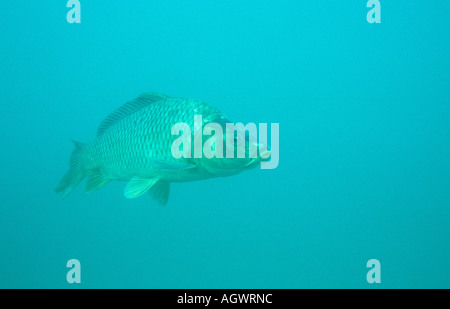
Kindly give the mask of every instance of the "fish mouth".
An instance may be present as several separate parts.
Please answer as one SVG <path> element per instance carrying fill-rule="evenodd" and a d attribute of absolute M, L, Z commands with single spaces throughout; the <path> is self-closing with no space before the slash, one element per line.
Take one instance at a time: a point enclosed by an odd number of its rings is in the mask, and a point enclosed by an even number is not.
<path fill-rule="evenodd" d="M 271 151 L 267 149 L 265 149 L 259 154 L 260 156 L 260 160 L 263 161 L 269 161 L 271 155 Z"/>
<path fill-rule="evenodd" d="M 256 157 L 258 158 L 252 158 L 245 166 L 245 168 L 253 167 L 254 166 L 258 163 L 260 162 L 269 161 L 271 152 L 270 151 L 270 150 L 265 149 L 261 151 L 261 153 Z"/>

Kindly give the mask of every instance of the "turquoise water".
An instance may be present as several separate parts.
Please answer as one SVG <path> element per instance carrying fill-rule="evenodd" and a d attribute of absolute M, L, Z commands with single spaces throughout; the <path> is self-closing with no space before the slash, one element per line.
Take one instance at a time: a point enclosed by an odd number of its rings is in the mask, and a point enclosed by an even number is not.
<path fill-rule="evenodd" d="M 230 1 L 81 1 L 81 24 L 68 24 L 66 1 L 27 1 L 3 3 L 0 12 L 0 71 L 2 146 L 0 160 L 2 164 L 0 222 L 0 288 L 348 288 L 450 288 L 450 161 L 450 58 L 448 1 L 381 1 L 381 24 L 368 24 L 366 1 Z M 280 123 L 280 165 L 274 170 L 252 170 L 235 176 L 173 185 L 168 207 L 161 207 L 147 195 L 131 200 L 123 197 L 124 182 L 114 182 L 94 193 L 84 194 L 84 183 L 65 199 L 53 191 L 67 169 L 73 139 L 85 142 L 93 141 L 98 124 L 113 110 L 146 90 L 203 100 L 225 112 L 234 122 Z M 369 284 L 366 280 L 368 259 L 378 259 L 381 264 L 381 284 Z M 78 259 L 81 264 L 81 284 L 69 284 L 66 279 L 68 259 Z"/>

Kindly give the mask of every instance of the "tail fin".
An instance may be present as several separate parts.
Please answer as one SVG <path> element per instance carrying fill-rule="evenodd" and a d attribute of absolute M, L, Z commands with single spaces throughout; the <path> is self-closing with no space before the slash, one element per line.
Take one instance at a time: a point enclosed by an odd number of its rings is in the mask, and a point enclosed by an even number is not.
<path fill-rule="evenodd" d="M 84 178 L 86 175 L 86 171 L 84 170 L 80 161 L 80 153 L 86 145 L 75 141 L 71 141 L 74 143 L 75 147 L 71 155 L 70 160 L 70 168 L 68 172 L 64 176 L 55 190 L 57 192 L 63 192 L 64 197 L 68 195 Z"/>

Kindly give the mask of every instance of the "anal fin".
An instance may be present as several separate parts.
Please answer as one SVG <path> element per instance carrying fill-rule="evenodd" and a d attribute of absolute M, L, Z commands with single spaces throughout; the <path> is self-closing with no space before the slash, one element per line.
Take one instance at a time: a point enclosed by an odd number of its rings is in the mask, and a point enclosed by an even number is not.
<path fill-rule="evenodd" d="M 170 190 L 170 183 L 167 181 L 163 180 L 159 180 L 156 184 L 153 185 L 149 191 L 149 193 L 157 202 L 163 206 L 166 206 L 168 201 Z"/>

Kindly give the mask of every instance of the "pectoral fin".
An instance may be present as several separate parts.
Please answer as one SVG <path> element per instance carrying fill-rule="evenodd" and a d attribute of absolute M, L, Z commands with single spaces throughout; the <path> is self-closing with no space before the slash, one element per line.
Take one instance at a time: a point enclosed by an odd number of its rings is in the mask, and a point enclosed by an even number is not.
<path fill-rule="evenodd" d="M 128 183 L 124 191 L 124 193 L 125 197 L 130 198 L 136 198 L 143 194 L 151 188 L 154 184 L 158 182 L 159 178 L 155 178 L 147 179 L 143 178 L 136 176 L 138 177 L 133 177 Z"/>
<path fill-rule="evenodd" d="M 163 206 L 166 206 L 168 201 L 170 190 L 170 183 L 166 181 L 162 180 L 161 180 L 154 184 L 149 191 L 150 195 L 160 204 Z"/>

